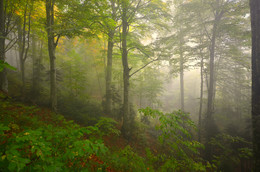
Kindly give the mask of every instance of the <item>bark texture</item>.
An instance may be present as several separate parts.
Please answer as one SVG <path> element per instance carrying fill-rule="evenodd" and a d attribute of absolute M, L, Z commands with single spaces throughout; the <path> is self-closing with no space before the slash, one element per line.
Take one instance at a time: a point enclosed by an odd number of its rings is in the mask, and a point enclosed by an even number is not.
<path fill-rule="evenodd" d="M 200 88 L 200 99 L 199 114 L 198 129 L 198 141 L 201 142 L 201 129 L 202 119 L 202 115 L 203 99 L 203 89 L 204 81 L 203 76 L 204 62 L 204 58 L 202 54 L 202 51 L 200 50 L 201 57 L 200 70 L 201 83 Z"/>
<path fill-rule="evenodd" d="M 182 46 L 182 42 L 181 40 L 180 47 L 180 85 L 181 101 L 181 110 L 184 111 L 184 62 L 183 51 Z"/>
<path fill-rule="evenodd" d="M 107 56 L 107 60 L 106 77 L 106 105 L 105 110 L 107 114 L 111 114 L 112 97 L 111 83 L 112 79 L 112 61 L 113 51 L 114 41 L 113 43 L 114 35 L 114 31 L 110 30 L 108 36 L 108 45 Z"/>
<path fill-rule="evenodd" d="M 0 59 L 3 63 L 5 60 L 5 39 L 6 35 L 5 28 L 5 19 L 4 4 L 4 0 L 0 0 Z M 0 90 L 6 92 L 8 92 L 8 83 L 6 74 L 6 70 L 4 68 L 4 70 L 0 72 Z"/>
<path fill-rule="evenodd" d="M 260 171 L 260 1 L 258 0 L 251 0 L 250 3 L 251 16 L 252 38 L 252 118 L 253 134 L 253 138 L 254 162 L 254 171 Z"/>
<path fill-rule="evenodd" d="M 20 66 L 21 74 L 22 86 L 21 91 L 23 99 L 25 96 L 25 61 L 26 61 L 29 48 L 30 42 L 30 25 L 31 17 L 30 12 L 32 11 L 29 11 L 28 16 L 28 23 L 27 20 L 28 2 L 28 0 L 25 9 L 23 19 L 23 24 L 21 18 L 18 22 L 17 28 L 18 32 L 18 38 L 19 54 Z M 26 29 L 26 24 L 28 27 L 27 32 Z"/>
<path fill-rule="evenodd" d="M 220 0 L 216 0 L 215 12 L 215 16 L 212 30 L 210 49 L 209 76 L 208 96 L 207 111 L 206 110 L 205 128 L 206 132 L 205 134 L 206 142 L 206 146 L 205 150 L 206 152 L 206 156 L 205 158 L 210 161 L 213 159 L 212 154 L 212 145 L 210 144 L 209 143 L 212 137 L 214 137 L 218 132 L 218 128 L 214 120 L 213 114 L 214 112 L 214 100 L 215 88 L 214 86 L 216 81 L 215 74 L 215 54 L 216 42 L 219 24 L 223 16 L 224 12 L 224 11 L 221 7 Z"/>
<path fill-rule="evenodd" d="M 128 60 L 127 43 L 127 35 L 128 31 L 127 12 L 127 5 L 125 1 L 123 1 L 122 18 L 122 55 L 123 73 L 124 92 L 123 95 L 124 99 L 123 104 L 123 120 L 122 133 L 127 140 L 131 139 L 130 138 L 130 127 L 129 100 L 129 77 L 130 79 L 129 72 L 130 72 L 128 64 Z"/>
<path fill-rule="evenodd" d="M 55 0 L 46 0 L 46 12 L 47 26 L 48 44 L 48 48 L 50 63 L 50 101 L 51 107 L 53 111 L 57 111 L 57 101 L 56 82 L 56 68 L 55 59 L 56 59 L 55 55 L 55 51 L 57 44 L 58 39 L 55 43 L 55 37 L 53 29 L 54 21 L 54 8 Z"/>
<path fill-rule="evenodd" d="M 209 79 L 208 96 L 208 100 L 206 116 L 208 125 L 212 125 L 211 124 L 213 121 L 213 113 L 214 95 L 214 83 L 216 82 L 215 79 L 215 53 L 216 39 L 218 30 L 218 26 L 220 21 L 221 20 L 224 13 L 224 11 L 222 10 L 218 10 L 217 8 L 216 12 L 213 26 L 211 39 L 210 52 L 210 56 L 209 69 L 210 67 L 209 75 Z M 212 133 L 208 132 L 208 136 L 206 137 L 211 137 L 212 135 Z M 217 1 L 218 3 L 220 2 L 218 1 Z"/>

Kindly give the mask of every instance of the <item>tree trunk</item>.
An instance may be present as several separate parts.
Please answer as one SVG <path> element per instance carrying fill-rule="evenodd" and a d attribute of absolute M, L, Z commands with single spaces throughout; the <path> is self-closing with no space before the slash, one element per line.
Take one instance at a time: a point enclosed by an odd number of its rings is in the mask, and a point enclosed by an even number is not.
<path fill-rule="evenodd" d="M 201 55 L 201 59 L 200 70 L 201 79 L 200 94 L 200 102 L 199 111 L 199 115 L 198 130 L 198 141 L 201 142 L 201 120 L 202 122 L 201 118 L 202 119 L 201 115 L 202 117 L 202 113 L 203 99 L 203 85 L 204 83 L 203 76 L 204 60 L 203 55 Z M 201 50 L 200 49 L 200 54 L 202 54 Z"/>
<path fill-rule="evenodd" d="M 32 81 L 32 91 L 33 99 L 36 100 L 39 96 L 39 86 L 40 70 L 41 66 L 40 65 L 40 58 L 39 60 L 40 56 L 38 55 L 37 55 L 36 51 L 37 45 L 37 41 L 35 36 L 35 32 L 32 36 L 32 57 L 33 63 L 32 61 L 33 67 L 32 76 L 33 74 Z M 40 50 L 41 52 L 41 48 L 40 46 Z"/>
<path fill-rule="evenodd" d="M 22 30 L 21 21 L 23 21 L 19 18 L 17 26 L 18 36 L 18 40 L 19 56 L 20 69 L 21 75 L 21 79 L 22 83 L 21 92 L 22 98 L 24 98 L 24 89 L 25 85 L 24 72 L 24 60 L 23 60 L 25 44 L 25 29 L 24 27 L 23 29 Z M 24 26 L 25 27 L 25 23 L 24 22 Z"/>
<path fill-rule="evenodd" d="M 4 0 L 0 0 L 0 59 L 3 63 L 5 60 L 5 36 L 6 38 L 5 29 L 5 21 L 4 4 Z M 0 72 L 0 90 L 5 91 L 3 92 L 8 92 L 8 83 L 6 74 L 6 70 L 5 69 Z"/>
<path fill-rule="evenodd" d="M 46 0 L 46 12 L 47 26 L 48 44 L 48 48 L 50 63 L 50 102 L 52 110 L 56 112 L 57 110 L 57 102 L 56 83 L 56 72 L 55 59 L 56 59 L 55 55 L 55 51 L 57 43 L 57 41 L 55 44 L 55 38 L 53 30 L 54 20 L 54 6 L 55 0 Z"/>
<path fill-rule="evenodd" d="M 27 22 L 27 16 L 28 0 L 24 11 L 23 22 L 23 26 L 21 22 L 23 20 L 19 19 L 18 22 L 17 28 L 18 32 L 18 41 L 19 51 L 20 67 L 21 71 L 22 89 L 21 87 L 22 99 L 26 98 L 25 97 L 25 60 L 26 62 L 29 46 L 30 39 L 29 41 L 30 35 L 30 26 L 31 16 L 30 12 L 32 11 L 29 12 L 28 21 L 28 25 Z M 28 31 L 26 31 L 26 23 L 28 26 Z M 27 36 L 27 48 L 26 45 L 26 34 Z"/>
<path fill-rule="evenodd" d="M 214 87 L 215 79 L 215 63 L 214 65 L 215 57 L 215 47 L 216 41 L 217 29 L 219 22 L 221 19 L 223 15 L 224 11 L 217 11 L 215 15 L 215 18 L 213 26 L 211 41 L 210 50 L 210 64 L 209 69 L 210 67 L 209 81 L 208 96 L 208 100 L 206 116 L 208 120 L 212 120 L 213 108 Z"/>
<path fill-rule="evenodd" d="M 252 118 L 253 134 L 253 138 L 254 162 L 254 171 L 260 171 L 260 1 L 258 0 L 251 0 L 250 3 L 251 17 L 252 39 Z"/>
<path fill-rule="evenodd" d="M 210 53 L 210 63 L 209 80 L 208 97 L 207 111 L 206 116 L 207 114 L 207 118 L 211 118 L 212 116 L 213 99 L 214 85 L 214 75 L 215 69 L 214 71 L 215 64 L 214 66 L 215 50 L 216 33 L 217 25 L 215 21 L 213 28 L 212 38 L 211 42 Z"/>
<path fill-rule="evenodd" d="M 113 51 L 114 41 L 113 43 L 114 35 L 114 31 L 110 30 L 108 36 L 108 45 L 107 56 L 107 60 L 106 77 L 106 104 L 105 111 L 107 114 L 111 114 L 112 95 L 111 85 L 112 77 L 112 61 Z"/>
<path fill-rule="evenodd" d="M 22 98 L 24 98 L 25 94 L 25 61 L 22 59 L 20 62 L 21 75 L 22 85 L 21 91 L 22 95 Z"/>
<path fill-rule="evenodd" d="M 32 90 L 31 90 L 33 98 L 35 99 L 36 95 L 36 87 L 37 81 L 36 82 L 37 77 L 36 72 L 37 67 L 36 69 L 37 63 L 36 48 L 36 42 L 35 35 L 33 32 L 32 37 L 32 66 L 33 64 L 32 69 L 33 69 L 32 72 Z"/>
<path fill-rule="evenodd" d="M 123 98 L 124 96 L 123 105 L 123 120 L 122 133 L 124 137 L 128 140 L 130 139 L 130 126 L 129 107 L 129 78 L 130 78 L 129 74 L 128 59 L 127 44 L 127 40 L 128 26 L 127 17 L 126 13 L 127 13 L 126 3 L 124 0 L 123 2 L 122 27 L 122 55 L 123 73 L 123 79 L 124 87 Z"/>
<path fill-rule="evenodd" d="M 215 79 L 215 47 L 217 34 L 218 28 L 219 23 L 224 13 L 224 11 L 218 9 L 219 5 L 219 0 L 217 0 L 218 5 L 215 17 L 212 32 L 211 42 L 210 49 L 210 64 L 209 69 L 210 67 L 209 76 L 209 80 L 208 97 L 208 101 L 207 108 L 205 125 L 206 135 L 206 149 L 205 147 L 206 155 L 206 159 L 209 161 L 211 161 L 213 157 L 212 156 L 212 147 L 209 143 L 211 138 L 215 136 L 218 132 L 218 130 L 213 117 L 213 112 L 214 92 L 214 83 L 216 82 Z"/>
<path fill-rule="evenodd" d="M 112 65 L 113 51 L 114 41 L 115 27 L 114 29 L 113 27 L 109 29 L 108 38 L 108 42 L 107 59 L 106 76 L 106 96 L 105 111 L 107 114 L 111 114 L 112 98 L 112 90 L 111 86 L 112 78 Z M 115 20 L 116 20 L 116 13 L 115 2 L 114 0 L 110 0 L 112 11 L 112 19 Z M 110 25 L 109 27 L 111 27 Z"/>
<path fill-rule="evenodd" d="M 182 45 L 180 45 L 180 84 L 181 100 L 181 110 L 184 111 L 184 60 L 182 48 Z"/>

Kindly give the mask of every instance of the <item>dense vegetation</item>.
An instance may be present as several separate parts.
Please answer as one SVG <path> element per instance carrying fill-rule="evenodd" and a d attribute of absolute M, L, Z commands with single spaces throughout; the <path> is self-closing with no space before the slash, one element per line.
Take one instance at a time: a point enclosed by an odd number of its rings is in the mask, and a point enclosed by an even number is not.
<path fill-rule="evenodd" d="M 0 170 L 5 171 L 250 171 L 257 168 L 257 118 L 251 119 L 251 85 L 253 84 L 251 74 L 251 36 L 249 0 L 92 0 L 0 0 L 0 155 Z M 257 101 L 253 101 L 252 107 L 256 107 Z"/>

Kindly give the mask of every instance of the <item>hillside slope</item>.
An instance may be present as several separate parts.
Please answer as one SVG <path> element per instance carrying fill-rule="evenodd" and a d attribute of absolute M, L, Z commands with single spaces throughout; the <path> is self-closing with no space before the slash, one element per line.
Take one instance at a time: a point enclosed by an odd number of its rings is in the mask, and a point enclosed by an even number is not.
<path fill-rule="evenodd" d="M 115 121 L 107 118 L 103 118 L 98 122 L 96 126 L 82 127 L 72 121 L 68 121 L 61 115 L 56 114 L 45 108 L 41 108 L 34 106 L 29 106 L 13 101 L 11 98 L 0 92 L 0 168 L 3 171 L 85 171 L 113 171 L 110 166 L 113 166 L 113 169 L 119 169 L 119 171 L 127 171 L 136 169 L 140 169 L 142 171 L 146 171 L 147 167 L 146 168 L 143 162 L 143 158 L 140 157 L 132 151 L 131 147 L 128 146 L 124 149 L 113 153 L 105 146 L 102 137 L 107 134 L 119 134 L 119 131 L 115 127 Z M 101 129 L 106 127 L 106 131 Z"/>

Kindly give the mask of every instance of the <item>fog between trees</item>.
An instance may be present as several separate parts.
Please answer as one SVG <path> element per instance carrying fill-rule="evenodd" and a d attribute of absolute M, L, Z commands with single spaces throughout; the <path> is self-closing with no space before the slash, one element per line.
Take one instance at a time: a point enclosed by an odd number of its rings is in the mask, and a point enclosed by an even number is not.
<path fill-rule="evenodd" d="M 0 54 L 1 65 L 0 80 L 2 94 L 10 96 L 15 101 L 30 105 L 49 108 L 54 112 L 85 127 L 96 126 L 98 131 L 105 129 L 101 139 L 111 152 L 105 154 L 108 159 L 101 159 L 104 155 L 92 154 L 98 157 L 115 171 L 141 170 L 146 171 L 246 171 L 258 169 L 259 156 L 253 156 L 259 149 L 257 140 L 252 133 L 251 94 L 252 77 L 251 50 L 251 24 L 249 0 L 88 0 L 48 0 L 44 1 L 38 0 L 0 0 L 0 21 L 1 25 Z M 111 156 L 116 152 L 119 158 L 124 151 L 133 153 L 140 163 L 134 163 L 130 165 L 126 162 L 114 163 Z M 43 163 L 29 158 L 33 168 L 36 163 Z M 109 134 L 116 129 L 118 136 Z M 106 139 L 115 140 L 111 146 Z M 121 152 L 113 151 L 121 147 Z M 6 152 L 2 152 L 3 155 L 11 156 Z M 25 163 L 25 171 L 29 163 Z M 86 154 L 81 154 L 83 159 Z M 3 122 L 3 126 L 9 126 Z M 5 167 L 11 171 L 11 167 Z M 118 145 L 124 144 L 123 148 Z M 71 170 L 69 165 L 66 169 Z M 75 167 L 80 167 L 75 163 Z"/>

